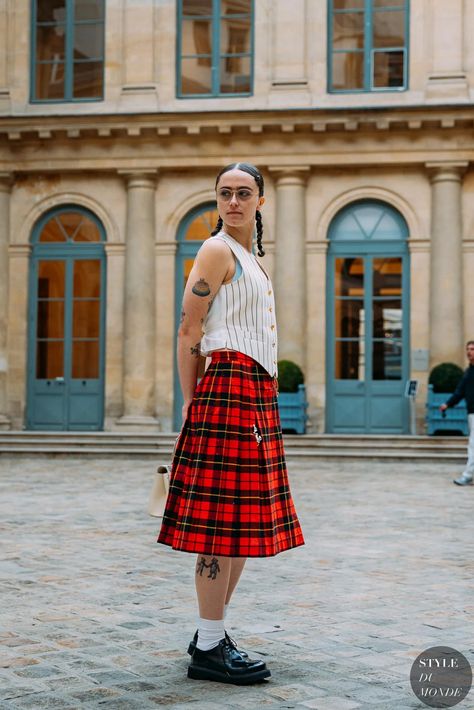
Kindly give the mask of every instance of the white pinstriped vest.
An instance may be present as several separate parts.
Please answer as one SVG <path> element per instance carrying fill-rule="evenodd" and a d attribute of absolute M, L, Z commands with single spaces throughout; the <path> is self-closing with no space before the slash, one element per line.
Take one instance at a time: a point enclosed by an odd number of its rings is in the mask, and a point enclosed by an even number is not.
<path fill-rule="evenodd" d="M 237 241 L 223 231 L 210 239 L 221 239 L 229 246 L 242 268 L 242 272 L 239 278 L 221 286 L 217 292 L 203 325 L 204 336 L 201 341 L 201 353 L 208 356 L 213 350 L 227 348 L 239 351 L 255 359 L 272 377 L 277 375 L 277 336 L 273 288 L 270 280 L 259 265 L 255 256 L 249 252 Z"/>

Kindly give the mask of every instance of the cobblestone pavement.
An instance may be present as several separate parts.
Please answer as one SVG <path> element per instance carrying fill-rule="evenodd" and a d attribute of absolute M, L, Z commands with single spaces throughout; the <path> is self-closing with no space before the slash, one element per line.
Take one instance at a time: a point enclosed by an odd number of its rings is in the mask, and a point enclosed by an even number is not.
<path fill-rule="evenodd" d="M 186 647 L 195 629 L 194 556 L 176 552 L 155 543 L 159 520 L 146 516 L 145 509 L 153 473 L 153 462 L 142 459 L 98 460 L 54 457 L 33 459 L 0 458 L 0 709 L 82 708 L 145 709 L 158 707 L 203 709 L 308 708 L 328 710 L 427 708 L 412 693 L 409 681 L 411 663 L 422 650 L 434 645 L 449 645 L 464 653 L 472 664 L 474 655 L 473 533 L 474 487 L 460 488 L 451 483 L 456 471 L 429 464 L 304 462 L 290 465 L 292 490 L 308 544 L 271 559 L 249 561 L 228 612 L 228 629 L 253 656 L 265 658 L 273 677 L 258 686 L 243 687 L 188 680 Z M 473 691 L 457 708 L 474 708 Z"/>

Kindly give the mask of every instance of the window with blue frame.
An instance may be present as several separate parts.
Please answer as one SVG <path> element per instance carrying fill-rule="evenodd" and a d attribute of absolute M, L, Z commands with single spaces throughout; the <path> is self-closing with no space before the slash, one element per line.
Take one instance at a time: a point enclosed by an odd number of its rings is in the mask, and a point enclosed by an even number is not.
<path fill-rule="evenodd" d="M 177 93 L 178 97 L 202 97 L 248 95 L 252 94 L 253 54 L 253 0 L 178 0 L 178 30 Z"/>
<path fill-rule="evenodd" d="M 69 102 L 89 100 L 99 100 L 103 99 L 104 69 L 104 24 L 105 0 L 32 0 L 32 43 L 31 100 L 41 102 Z"/>
<path fill-rule="evenodd" d="M 328 88 L 330 92 L 356 92 L 402 90 L 407 89 L 408 38 L 409 0 L 328 0 L 329 24 Z"/>

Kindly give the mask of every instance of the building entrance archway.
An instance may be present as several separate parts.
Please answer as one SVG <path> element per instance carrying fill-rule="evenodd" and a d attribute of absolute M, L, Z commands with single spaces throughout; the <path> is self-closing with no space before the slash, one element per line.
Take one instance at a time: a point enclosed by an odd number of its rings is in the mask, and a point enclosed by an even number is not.
<path fill-rule="evenodd" d="M 326 430 L 331 433 L 401 434 L 409 432 L 409 417 L 408 402 L 404 395 L 405 383 L 409 376 L 409 275 L 408 228 L 403 216 L 391 206 L 381 201 L 372 200 L 353 203 L 339 212 L 330 224 L 327 272 L 327 323 Z"/>
<path fill-rule="evenodd" d="M 174 373 L 174 392 L 173 425 L 175 430 L 180 431 L 182 424 L 182 411 L 183 399 L 178 374 L 176 352 L 177 333 L 179 327 L 183 293 L 196 255 L 200 247 L 216 226 L 218 215 L 215 202 L 207 202 L 192 209 L 183 219 L 178 227 L 177 236 L 178 246 L 177 250 L 175 276 L 175 304 Z M 200 369 L 202 375 L 205 359 L 201 358 Z"/>
<path fill-rule="evenodd" d="M 104 247 L 105 232 L 102 224 L 92 212 L 76 205 L 65 205 L 48 212 L 36 223 L 32 235 L 33 248 L 30 266 L 29 297 L 28 370 L 26 427 L 35 430 L 99 430 L 103 428 L 104 411 L 105 313 L 105 289 L 106 267 Z"/>

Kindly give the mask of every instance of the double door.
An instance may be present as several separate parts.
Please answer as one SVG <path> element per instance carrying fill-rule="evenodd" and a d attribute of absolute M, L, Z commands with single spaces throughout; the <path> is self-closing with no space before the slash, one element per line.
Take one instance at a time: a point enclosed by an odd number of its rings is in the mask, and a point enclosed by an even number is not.
<path fill-rule="evenodd" d="M 104 382 L 105 260 L 101 245 L 81 245 L 72 256 L 70 247 L 40 248 L 33 257 L 31 268 L 29 313 L 28 392 L 27 413 L 27 428 L 43 430 L 98 430 L 103 428 L 104 404 Z"/>
<path fill-rule="evenodd" d="M 372 244 L 365 254 L 347 251 L 347 246 L 335 250 L 329 254 L 327 368 L 327 431 L 337 433 L 401 434 L 409 432 L 409 419 L 408 402 L 404 395 L 406 381 L 409 376 L 409 287 L 408 252 L 404 249 L 391 249 L 384 245 L 385 253 Z"/>

